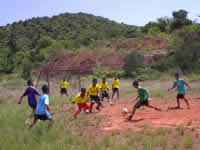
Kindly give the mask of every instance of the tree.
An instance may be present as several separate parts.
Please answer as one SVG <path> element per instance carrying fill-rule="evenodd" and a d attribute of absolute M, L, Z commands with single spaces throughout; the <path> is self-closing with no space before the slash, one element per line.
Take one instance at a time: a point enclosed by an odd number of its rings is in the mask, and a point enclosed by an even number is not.
<path fill-rule="evenodd" d="M 187 16 L 188 12 L 184 10 L 180 10 L 178 11 L 174 11 L 173 14 L 173 18 L 174 16 L 173 23 L 172 21 L 170 28 L 171 26 L 171 31 L 182 28 L 183 26 L 187 25 L 191 25 L 192 23 L 192 21 L 188 19 L 187 20 Z"/>
<path fill-rule="evenodd" d="M 136 72 L 138 68 L 143 68 L 144 66 L 144 56 L 136 52 L 132 52 L 126 56 L 125 59 L 125 63 L 123 67 L 124 70 L 127 75 L 127 76 L 131 77 L 129 76 L 135 76 L 137 73 Z"/>
<path fill-rule="evenodd" d="M 174 11 L 172 14 L 175 20 L 176 19 L 187 19 L 188 12 L 184 10 L 180 10 L 178 11 Z"/>

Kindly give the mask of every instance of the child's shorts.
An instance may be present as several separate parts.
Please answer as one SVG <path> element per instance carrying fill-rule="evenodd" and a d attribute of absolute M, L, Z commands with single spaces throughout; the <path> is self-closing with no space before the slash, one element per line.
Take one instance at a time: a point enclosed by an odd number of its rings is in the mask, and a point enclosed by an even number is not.
<path fill-rule="evenodd" d="M 90 106 L 87 102 L 83 102 L 85 103 L 77 104 L 80 111 L 81 110 L 83 109 L 84 111 L 90 108 Z"/>
<path fill-rule="evenodd" d="M 101 104 L 101 100 L 100 100 L 99 96 L 90 96 L 90 100 L 92 104 L 93 103 Z"/>
<path fill-rule="evenodd" d="M 185 94 L 177 94 L 177 99 L 187 99 L 187 95 Z"/>
<path fill-rule="evenodd" d="M 113 93 L 119 92 L 119 88 L 113 88 Z"/>
<path fill-rule="evenodd" d="M 108 99 L 109 96 L 107 91 L 102 91 L 102 98 L 103 100 L 106 96 Z"/>
<path fill-rule="evenodd" d="M 47 114 L 41 115 L 35 114 L 35 116 L 34 116 L 37 121 L 38 119 L 41 120 L 52 120 L 53 118 L 49 113 Z"/>
<path fill-rule="evenodd" d="M 61 88 L 60 91 L 61 94 L 63 94 L 67 93 L 67 89 L 65 88 Z"/>
<path fill-rule="evenodd" d="M 146 106 L 147 106 L 149 105 L 149 101 L 147 100 L 143 101 L 139 100 L 135 105 L 135 108 L 140 108 L 140 107 L 145 105 Z"/>

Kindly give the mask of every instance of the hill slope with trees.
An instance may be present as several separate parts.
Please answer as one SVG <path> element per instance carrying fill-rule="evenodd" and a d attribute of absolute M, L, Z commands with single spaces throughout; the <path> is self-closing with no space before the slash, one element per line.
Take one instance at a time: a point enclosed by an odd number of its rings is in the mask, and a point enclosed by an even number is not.
<path fill-rule="evenodd" d="M 143 27 L 137 27 L 115 22 L 105 18 L 83 13 L 73 14 L 67 13 L 52 17 L 33 18 L 25 21 L 21 21 L 1 27 L 0 28 L 0 73 L 25 72 L 30 72 L 34 69 L 40 68 L 42 64 L 43 64 L 58 54 L 67 53 L 78 55 L 78 53 L 89 50 L 102 51 L 100 50 L 115 52 L 127 57 L 124 57 L 124 67 L 120 67 L 126 72 L 126 76 L 131 76 L 137 74 L 137 68 L 141 73 L 141 68 L 145 69 L 147 66 L 143 65 L 145 60 L 143 57 L 146 53 L 150 54 L 156 52 L 154 50 L 165 51 L 165 56 L 160 58 L 150 64 L 152 65 L 147 67 L 149 68 L 161 72 L 166 72 L 174 69 L 184 73 L 191 72 L 198 72 L 199 65 L 200 47 L 199 41 L 200 37 L 200 25 L 192 21 L 187 18 L 188 12 L 184 10 L 181 10 L 172 12 L 173 18 L 158 18 L 156 22 L 150 22 Z"/>

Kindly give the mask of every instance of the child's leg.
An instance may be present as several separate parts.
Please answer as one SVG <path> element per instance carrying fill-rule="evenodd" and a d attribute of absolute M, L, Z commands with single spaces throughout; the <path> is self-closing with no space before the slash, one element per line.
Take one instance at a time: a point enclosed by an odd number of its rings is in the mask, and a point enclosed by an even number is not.
<path fill-rule="evenodd" d="M 180 101 L 178 97 L 177 100 L 177 108 L 180 108 Z"/>
<path fill-rule="evenodd" d="M 31 109 L 32 107 L 32 112 L 29 117 L 29 118 L 33 118 L 35 113 L 36 107 L 37 106 L 32 106 Z"/>
<path fill-rule="evenodd" d="M 148 104 L 146 106 L 150 108 L 152 108 L 158 111 L 161 111 L 161 109 L 156 107 L 153 105 L 149 104 L 149 101 Z"/>
<path fill-rule="evenodd" d="M 33 127 L 37 122 L 37 119 L 35 117 L 33 122 L 29 127 L 29 129 Z"/>
<path fill-rule="evenodd" d="M 102 106 L 102 103 L 99 97 L 98 96 L 95 98 L 95 103 L 96 101 L 97 105 L 96 109 L 99 111 L 100 110 L 100 106 Z"/>
<path fill-rule="evenodd" d="M 137 108 L 136 109 L 136 104 L 133 108 L 132 112 L 128 119 L 131 120 L 132 120 L 133 117 L 135 113 Z"/>
<path fill-rule="evenodd" d="M 116 91 L 113 87 L 112 94 L 112 99 L 113 99 L 116 93 Z"/>
<path fill-rule="evenodd" d="M 82 111 L 83 105 L 84 104 L 78 104 L 78 110 L 75 112 L 74 117 L 78 117 L 76 116 Z"/>
<path fill-rule="evenodd" d="M 68 90 L 66 88 L 66 96 L 68 96 Z"/>
<path fill-rule="evenodd" d="M 83 110 L 85 111 L 91 108 L 90 107 L 90 106 L 86 101 L 83 105 Z"/>
<path fill-rule="evenodd" d="M 141 107 L 142 101 L 139 100 L 134 106 L 131 114 L 128 119 L 131 120 L 132 120 L 132 118 L 134 115 L 136 111 L 136 109 Z"/>
<path fill-rule="evenodd" d="M 91 102 L 89 111 L 92 112 L 92 109 L 94 104 L 95 103 Z"/>
<path fill-rule="evenodd" d="M 63 92 L 61 87 L 60 92 L 61 96 L 63 96 Z"/>
<path fill-rule="evenodd" d="M 117 91 L 117 97 L 119 100 L 119 88 Z"/>
<path fill-rule="evenodd" d="M 187 105 L 188 109 L 190 109 L 189 103 L 187 98 L 185 97 L 184 96 L 184 100 Z"/>
<path fill-rule="evenodd" d="M 108 97 L 108 101 L 111 106 L 112 104 L 112 99 L 111 101 L 109 94 Z"/>
<path fill-rule="evenodd" d="M 52 127 L 53 123 L 54 125 L 54 120 L 52 118 L 49 123 L 48 128 Z"/>
<path fill-rule="evenodd" d="M 96 109 L 99 110 L 101 105 L 102 105 L 101 102 L 99 103 L 97 103 L 97 105 Z"/>

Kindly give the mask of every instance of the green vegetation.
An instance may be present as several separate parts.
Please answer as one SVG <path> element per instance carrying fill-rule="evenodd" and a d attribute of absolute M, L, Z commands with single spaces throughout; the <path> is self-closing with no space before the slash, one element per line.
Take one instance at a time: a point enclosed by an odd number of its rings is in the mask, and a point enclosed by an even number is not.
<path fill-rule="evenodd" d="M 124 149 L 124 148 L 132 150 L 142 149 L 146 150 L 153 149 L 160 149 L 164 150 L 169 149 L 180 149 L 182 150 L 191 149 L 195 146 L 192 137 L 187 135 L 182 138 L 176 132 L 172 132 L 172 129 L 164 128 L 159 128 L 153 131 L 146 129 L 143 131 L 135 133 L 133 132 L 121 132 L 117 131 L 108 133 L 103 132 L 99 130 L 99 117 L 95 118 L 93 115 L 87 116 L 83 114 L 76 120 L 72 120 L 71 117 L 72 114 L 75 110 L 70 107 L 63 109 L 52 109 L 55 113 L 55 118 L 56 122 L 52 128 L 48 130 L 47 127 L 48 123 L 41 121 L 31 130 L 28 129 L 28 124 L 31 120 L 27 121 L 27 117 L 30 112 L 27 109 L 25 105 L 16 105 L 2 104 L 0 110 L 1 130 L 1 134 L 5 136 L 0 137 L 0 149 L 15 150 L 20 149 L 22 150 L 27 149 L 31 150 L 36 148 L 39 150 L 46 149 L 53 150 L 57 149 L 61 150 L 67 149 L 71 150 L 75 149 L 79 150 L 103 150 L 101 149 L 110 150 L 108 149 L 117 150 Z M 50 105 L 54 107 L 57 105 Z M 87 131 L 89 127 L 90 131 Z"/>
<path fill-rule="evenodd" d="M 117 51 L 115 52 L 125 53 L 124 66 L 122 71 L 114 73 L 106 70 L 106 76 L 111 77 L 115 74 L 125 78 L 130 77 L 136 78 L 139 80 L 146 80 L 161 77 L 162 74 L 178 72 L 185 74 L 191 73 L 198 74 L 200 65 L 199 61 L 200 53 L 200 46 L 199 42 L 200 28 L 199 24 L 193 22 L 187 18 L 188 12 L 184 10 L 179 10 L 172 13 L 173 18 L 160 18 L 155 22 L 150 22 L 143 27 L 138 27 L 121 24 L 109 20 L 105 18 L 82 13 L 74 14 L 67 13 L 52 17 L 33 18 L 29 20 L 16 22 L 0 28 L 0 73 L 11 73 L 16 72 L 20 73 L 24 79 L 30 78 L 32 71 L 41 67 L 41 65 L 50 60 L 56 55 L 60 53 L 70 53 L 74 54 L 78 53 L 81 48 L 98 50 L 98 48 L 111 47 Z M 168 50 L 168 54 L 155 61 L 147 68 L 144 64 L 143 52 L 152 53 L 155 48 L 152 45 L 148 46 L 141 45 L 145 38 L 165 40 L 168 44 L 166 48 Z M 126 43 L 130 39 L 135 39 L 135 43 L 141 51 L 130 51 L 126 52 Z M 125 45 L 120 46 L 125 40 Z M 103 76 L 98 74 L 97 74 L 97 76 Z M 146 72 L 151 75 L 147 75 Z"/>
<path fill-rule="evenodd" d="M 82 112 L 78 117 L 78 119 L 74 120 L 72 118 L 73 113 L 75 112 L 76 106 L 71 104 L 71 97 L 61 97 L 59 93 L 58 83 L 54 80 L 51 87 L 50 100 L 50 106 L 54 112 L 55 124 L 51 129 L 47 130 L 48 122 L 39 121 L 33 129 L 29 130 L 28 126 L 31 122 L 31 120 L 27 118 L 31 112 L 30 108 L 27 105 L 25 98 L 21 105 L 16 104 L 20 95 L 26 86 L 26 81 L 14 74 L 11 75 L 0 75 L 0 91 L 3 91 L 0 100 L 0 118 L 1 122 L 0 127 L 2 136 L 0 138 L 0 149 L 17 150 L 17 149 L 26 150 L 26 149 L 31 150 L 36 148 L 39 150 L 47 149 L 52 150 L 56 149 L 79 150 L 119 150 L 123 149 L 132 150 L 147 150 L 152 149 L 171 150 L 182 150 L 195 149 L 198 145 L 197 141 L 199 137 L 198 130 L 190 129 L 186 128 L 194 124 L 190 121 L 186 122 L 186 126 L 178 126 L 177 129 L 162 128 L 153 129 L 147 124 L 137 126 L 142 130 L 137 132 L 130 130 L 125 131 L 119 130 L 110 131 L 110 132 L 102 130 L 103 125 L 102 123 L 109 116 L 96 113 L 88 115 Z M 162 87 L 157 87 L 158 82 L 147 81 L 142 83 L 146 87 L 150 87 L 155 86 L 152 91 L 149 92 L 151 97 L 163 97 L 170 96 L 163 90 L 166 90 L 165 82 L 162 82 Z M 123 98 L 124 96 L 123 92 L 131 91 L 131 93 L 125 95 L 132 96 L 137 92 L 131 89 L 130 80 L 120 80 L 120 84 L 123 88 L 121 95 Z M 38 88 L 46 81 L 41 81 Z M 107 82 L 110 82 L 109 78 Z M 15 85 L 19 85 L 19 88 Z"/>
<path fill-rule="evenodd" d="M 75 51 L 81 47 L 86 47 L 90 48 L 101 47 L 103 46 L 111 40 L 128 38 L 136 36 L 134 35 L 137 31 L 137 28 L 123 24 L 119 24 L 115 22 L 102 17 L 98 17 L 88 14 L 81 13 L 73 14 L 66 13 L 50 18 L 46 17 L 38 18 L 33 18 L 29 20 L 16 22 L 8 25 L 4 27 L 0 27 L 0 72 L 11 73 L 19 70 L 24 70 L 29 73 L 32 69 L 32 68 L 36 68 L 48 58 L 55 55 L 56 53 L 72 51 Z"/>

